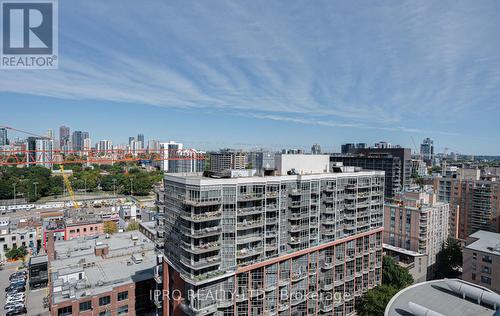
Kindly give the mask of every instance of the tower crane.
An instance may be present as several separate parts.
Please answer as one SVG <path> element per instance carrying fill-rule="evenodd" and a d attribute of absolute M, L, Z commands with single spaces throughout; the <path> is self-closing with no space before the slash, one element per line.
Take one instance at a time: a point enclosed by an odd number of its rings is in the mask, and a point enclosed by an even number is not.
<path fill-rule="evenodd" d="M 73 202 L 73 208 L 78 209 L 78 206 L 73 189 L 69 180 L 68 176 L 65 172 L 63 165 L 61 163 L 60 168 L 61 174 L 63 178 L 64 183 Z"/>

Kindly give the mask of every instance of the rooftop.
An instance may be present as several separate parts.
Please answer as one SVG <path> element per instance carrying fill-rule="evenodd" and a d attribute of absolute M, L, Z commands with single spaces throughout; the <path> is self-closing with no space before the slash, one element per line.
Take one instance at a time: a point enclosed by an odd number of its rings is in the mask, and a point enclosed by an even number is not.
<path fill-rule="evenodd" d="M 305 174 L 284 175 L 264 176 L 256 176 L 232 178 L 215 178 L 203 176 L 203 173 L 169 173 L 165 174 L 165 179 L 178 182 L 195 185 L 199 185 L 203 184 L 208 185 L 215 185 L 232 183 L 236 184 L 241 183 L 254 183 L 272 181 L 277 181 L 290 180 L 288 181 L 313 179 L 324 178 L 326 179 L 331 178 L 338 178 L 358 176 L 358 177 L 367 176 L 384 176 L 384 171 L 372 171 L 365 170 L 361 171 L 344 173 L 333 173 L 329 172 Z"/>
<path fill-rule="evenodd" d="M 469 238 L 478 239 L 466 246 L 466 248 L 496 255 L 500 255 L 500 234 L 486 231 L 478 231 L 469 236 Z"/>
<path fill-rule="evenodd" d="M 486 303 L 485 295 L 496 302 L 500 302 L 500 296 L 489 290 L 458 279 L 442 279 L 415 284 L 402 290 L 395 295 L 388 304 L 385 311 L 385 316 L 414 316 L 427 315 L 466 316 L 470 315 L 479 316 L 490 316 L 497 315 L 491 304 Z M 483 297 L 480 305 L 474 295 L 478 294 Z M 461 294 L 464 289 L 467 292 L 465 300 Z M 433 311 L 440 314 L 432 314 L 431 311 Z"/>
<path fill-rule="evenodd" d="M 154 244 L 140 232 L 134 231 L 102 236 L 91 238 L 79 238 L 66 241 L 59 241 L 55 243 L 55 258 L 51 263 L 52 278 L 54 281 L 52 287 L 54 304 L 71 299 L 76 299 L 109 291 L 118 286 L 129 283 L 142 281 L 153 278 L 153 268 L 156 264 L 156 256 L 154 250 Z"/>

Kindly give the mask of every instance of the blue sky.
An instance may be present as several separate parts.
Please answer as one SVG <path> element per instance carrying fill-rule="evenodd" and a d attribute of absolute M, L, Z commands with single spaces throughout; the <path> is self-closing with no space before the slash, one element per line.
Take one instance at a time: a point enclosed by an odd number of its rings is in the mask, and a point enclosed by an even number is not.
<path fill-rule="evenodd" d="M 419 144 L 424 137 L 434 137 L 438 152 L 447 146 L 451 151 L 500 155 L 500 40 L 500 1 L 494 1 L 254 1 L 123 1 L 72 0 L 59 2 L 59 70 L 0 71 L 0 125 L 7 125 L 40 133 L 63 124 L 79 130 L 89 130 L 93 140 L 110 139 L 117 143 L 126 142 L 128 136 L 142 132 L 149 138 L 180 141 L 197 148 L 212 149 L 224 146 L 251 148 L 309 147 L 316 142 L 327 150 L 338 150 L 341 143 L 386 141 L 412 147 L 411 135 Z"/>

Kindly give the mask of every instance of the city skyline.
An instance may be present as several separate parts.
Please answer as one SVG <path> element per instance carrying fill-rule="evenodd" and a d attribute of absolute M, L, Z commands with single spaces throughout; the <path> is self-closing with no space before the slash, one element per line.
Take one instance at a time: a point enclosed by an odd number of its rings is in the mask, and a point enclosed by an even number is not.
<path fill-rule="evenodd" d="M 316 5 L 256 2 L 252 3 L 215 2 L 210 4 L 158 3 L 143 8 L 140 15 L 127 3 L 115 6 L 116 12 L 109 16 L 108 4 L 95 1 L 89 6 L 87 2 L 59 3 L 61 19 L 59 28 L 60 46 L 59 70 L 46 71 L 0 71 L 0 98 L 3 110 L 1 124 L 42 132 L 40 119 L 53 129 L 62 124 L 95 131 L 95 138 L 122 142 L 131 129 L 157 139 L 175 139 L 196 147 L 206 148 L 255 146 L 270 147 L 307 147 L 317 142 L 330 151 L 346 142 L 373 143 L 384 139 L 412 149 L 411 136 L 418 142 L 427 136 L 435 140 L 437 153 L 445 148 L 466 154 L 499 155 L 496 120 L 500 114 L 496 101 L 500 95 L 500 61 L 497 56 L 499 46 L 496 36 L 500 3 L 487 1 L 476 4 L 431 2 L 361 5 L 323 2 Z M 34 117 L 19 116 L 19 107 Z"/>

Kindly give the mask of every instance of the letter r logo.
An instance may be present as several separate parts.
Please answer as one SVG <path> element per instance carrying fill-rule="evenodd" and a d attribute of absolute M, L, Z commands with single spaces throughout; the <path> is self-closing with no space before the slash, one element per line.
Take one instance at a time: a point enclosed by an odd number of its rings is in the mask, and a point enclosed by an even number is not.
<path fill-rule="evenodd" d="M 30 54 L 45 55 L 53 54 L 53 3 L 49 2 L 10 2 L 2 2 L 2 39 L 3 54 L 26 55 Z"/>

